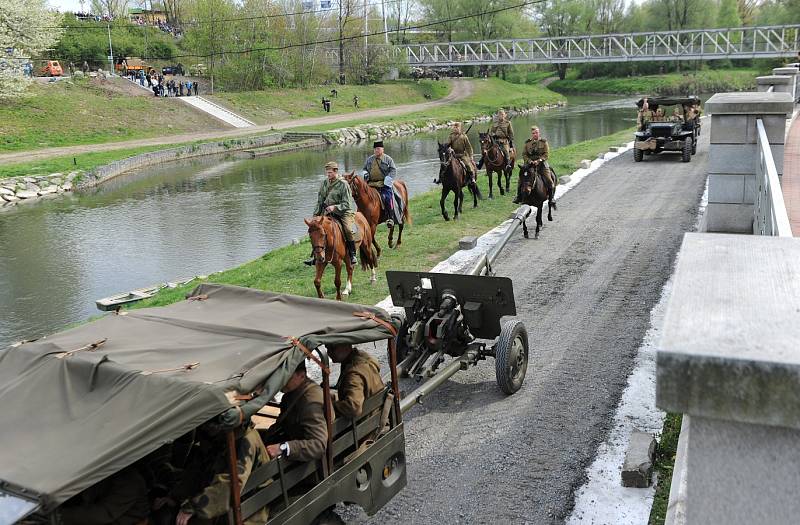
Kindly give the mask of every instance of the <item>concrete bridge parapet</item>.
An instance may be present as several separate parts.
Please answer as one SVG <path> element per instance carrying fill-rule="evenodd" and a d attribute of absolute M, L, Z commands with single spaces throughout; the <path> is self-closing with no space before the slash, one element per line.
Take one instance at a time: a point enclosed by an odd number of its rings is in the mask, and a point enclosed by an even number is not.
<path fill-rule="evenodd" d="M 779 177 L 783 171 L 784 146 L 787 115 L 791 115 L 793 108 L 793 97 L 787 92 L 769 93 L 765 92 L 749 93 L 720 93 L 713 96 L 706 103 L 706 111 L 712 114 L 711 123 L 709 156 L 708 205 L 706 213 L 706 230 L 710 232 L 729 233 L 753 233 L 753 209 L 758 189 L 756 180 L 759 158 L 758 134 L 756 121 L 760 119 L 763 123 Z M 789 77 L 779 77 L 786 80 L 788 86 Z"/>
<path fill-rule="evenodd" d="M 791 89 L 787 92 L 789 92 L 793 95 L 795 102 L 800 96 L 800 86 L 798 86 L 798 74 L 800 73 L 800 69 L 797 67 L 782 67 L 778 68 L 773 68 L 773 75 L 780 76 L 787 76 L 791 77 Z"/>
<path fill-rule="evenodd" d="M 782 75 L 769 75 L 767 76 L 761 76 L 756 78 L 757 90 L 759 92 L 788 93 L 793 94 L 794 88 L 792 76 Z"/>

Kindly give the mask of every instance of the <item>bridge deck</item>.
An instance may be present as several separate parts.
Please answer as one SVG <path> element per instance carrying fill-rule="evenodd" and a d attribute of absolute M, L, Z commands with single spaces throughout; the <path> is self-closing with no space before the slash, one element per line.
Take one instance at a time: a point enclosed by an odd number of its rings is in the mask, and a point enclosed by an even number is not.
<path fill-rule="evenodd" d="M 793 236 L 800 237 L 800 117 L 794 120 L 787 137 L 785 145 L 784 166 L 781 186 L 787 211 L 790 221 Z"/>

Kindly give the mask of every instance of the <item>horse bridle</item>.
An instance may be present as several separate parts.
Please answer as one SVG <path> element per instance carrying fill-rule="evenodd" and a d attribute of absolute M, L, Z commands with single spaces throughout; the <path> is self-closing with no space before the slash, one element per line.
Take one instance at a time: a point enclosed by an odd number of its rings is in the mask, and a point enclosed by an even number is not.
<path fill-rule="evenodd" d="M 331 250 L 331 258 L 328 260 L 326 260 L 325 255 L 325 251 L 327 243 L 327 233 L 320 220 L 320 229 L 322 232 L 323 245 L 317 245 L 312 242 L 312 253 L 315 257 L 316 262 L 316 256 L 321 250 L 323 262 L 324 260 L 326 264 L 331 264 L 333 259 L 333 252 L 336 250 Z"/>
<path fill-rule="evenodd" d="M 486 139 L 492 147 L 484 149 L 484 143 L 482 139 L 481 144 L 483 150 L 483 154 L 487 157 L 487 160 L 493 163 L 496 163 L 497 159 L 502 158 L 502 154 L 501 149 L 493 137 L 487 135 Z M 498 155 L 493 157 L 489 155 L 490 151 L 495 150 L 495 148 Z"/>

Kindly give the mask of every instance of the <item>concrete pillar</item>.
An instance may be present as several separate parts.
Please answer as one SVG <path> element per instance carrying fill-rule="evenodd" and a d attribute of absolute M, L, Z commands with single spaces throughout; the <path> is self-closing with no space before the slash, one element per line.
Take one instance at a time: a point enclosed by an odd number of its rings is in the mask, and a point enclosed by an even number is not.
<path fill-rule="evenodd" d="M 796 321 L 800 300 L 800 279 L 793 276 L 800 256 L 800 238 L 707 234 L 686 234 L 680 253 L 657 357 L 656 402 L 661 409 L 684 414 L 666 524 L 760 524 L 797 523 L 800 510 L 797 488 L 800 484 L 800 324 Z"/>
<path fill-rule="evenodd" d="M 791 115 L 793 105 L 792 96 L 787 93 L 720 93 L 713 96 L 706 102 L 705 109 L 711 116 L 710 144 L 708 165 L 709 181 L 708 205 L 705 220 L 707 232 L 752 233 L 753 209 L 756 192 L 755 176 L 758 159 L 756 119 L 763 121 L 778 172 L 782 175 L 783 167 L 785 131 L 787 114 Z"/>
<path fill-rule="evenodd" d="M 796 67 L 782 67 L 778 68 L 773 68 L 773 75 L 788 76 L 792 77 L 792 81 L 793 91 L 792 91 L 795 101 L 800 97 L 800 86 L 798 86 L 798 74 L 800 73 L 800 69 Z"/>
<path fill-rule="evenodd" d="M 772 75 L 768 76 L 756 77 L 757 89 L 758 92 L 767 92 L 770 87 L 773 88 L 772 92 L 776 93 L 780 93 L 780 92 L 793 94 L 794 87 L 793 84 L 793 77 L 781 75 Z"/>

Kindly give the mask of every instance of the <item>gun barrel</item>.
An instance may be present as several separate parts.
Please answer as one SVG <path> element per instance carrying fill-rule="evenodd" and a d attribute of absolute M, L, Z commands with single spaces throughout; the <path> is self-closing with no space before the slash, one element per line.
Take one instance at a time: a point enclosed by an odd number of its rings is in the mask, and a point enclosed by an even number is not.
<path fill-rule="evenodd" d="M 530 215 L 532 210 L 529 205 L 521 205 L 510 218 L 513 221 L 501 238 L 494 247 L 481 256 L 472 268 L 467 274 L 470 275 L 480 276 L 486 274 L 488 269 L 493 265 L 500 253 L 525 219 Z"/>
<path fill-rule="evenodd" d="M 418 403 L 422 402 L 423 397 L 427 395 L 434 390 L 461 369 L 463 361 L 460 357 L 459 359 L 455 359 L 437 373 L 430 379 L 423 384 L 400 401 L 400 407 L 401 413 L 405 414 L 410 409 Z"/>

